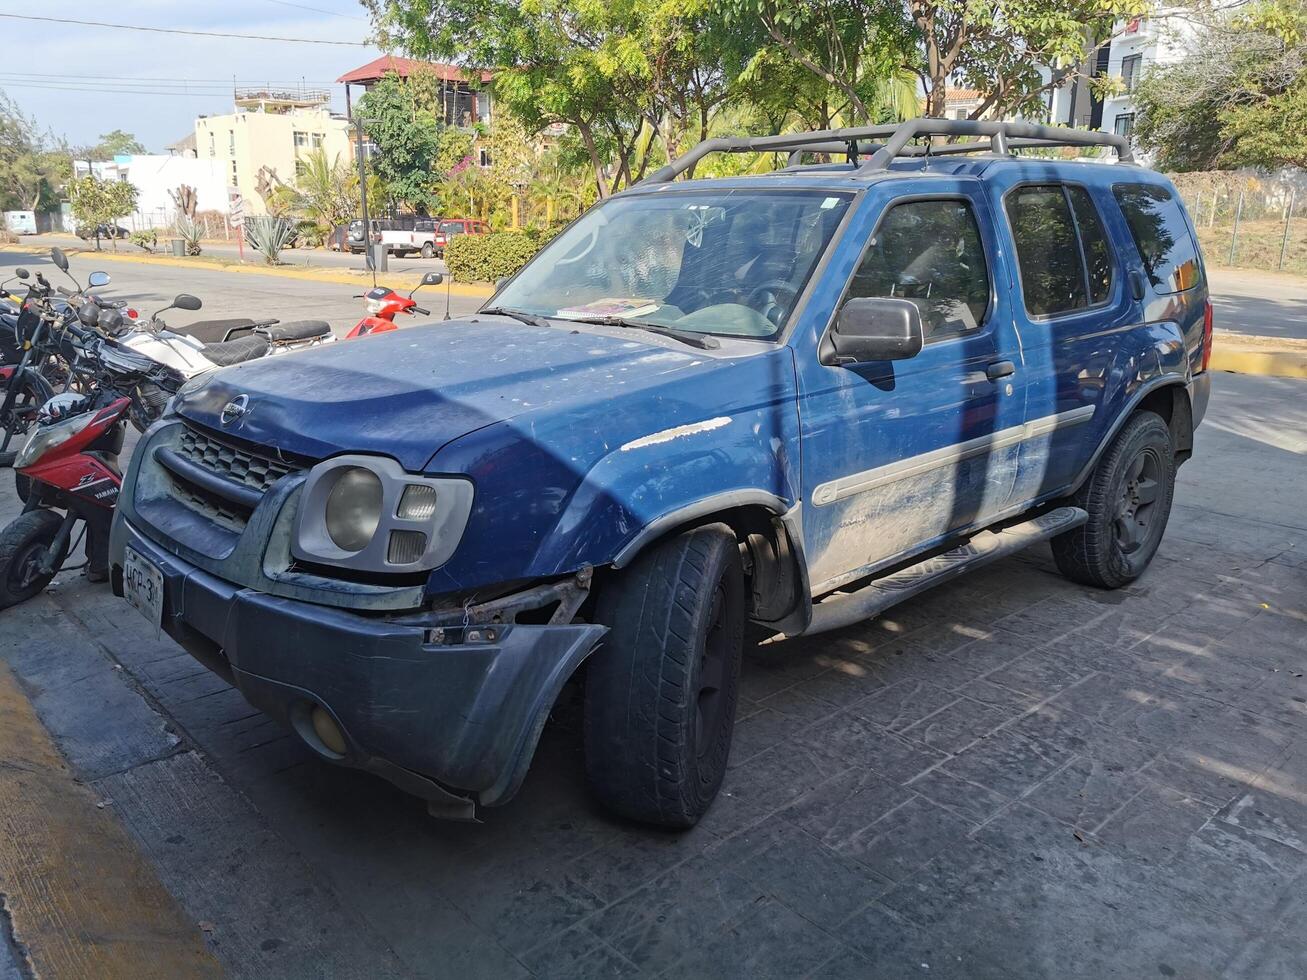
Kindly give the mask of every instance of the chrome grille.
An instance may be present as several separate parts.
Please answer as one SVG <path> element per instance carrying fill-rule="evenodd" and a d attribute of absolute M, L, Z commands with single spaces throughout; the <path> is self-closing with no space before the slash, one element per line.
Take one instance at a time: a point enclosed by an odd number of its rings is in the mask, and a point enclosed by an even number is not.
<path fill-rule="evenodd" d="M 287 463 L 240 449 L 219 441 L 198 430 L 185 427 L 175 451 L 186 459 L 234 482 L 238 482 L 264 493 L 284 476 L 296 471 L 297 467 Z"/>

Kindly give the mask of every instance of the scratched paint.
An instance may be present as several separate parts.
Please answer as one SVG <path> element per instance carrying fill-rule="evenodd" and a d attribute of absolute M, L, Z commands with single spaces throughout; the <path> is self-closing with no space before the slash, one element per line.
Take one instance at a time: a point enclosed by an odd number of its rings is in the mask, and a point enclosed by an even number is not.
<path fill-rule="evenodd" d="M 696 423 L 682 425 L 662 430 L 624 444 L 620 447 L 620 451 L 625 452 L 663 444 L 723 427 L 731 423 L 732 417 L 723 416 Z"/>

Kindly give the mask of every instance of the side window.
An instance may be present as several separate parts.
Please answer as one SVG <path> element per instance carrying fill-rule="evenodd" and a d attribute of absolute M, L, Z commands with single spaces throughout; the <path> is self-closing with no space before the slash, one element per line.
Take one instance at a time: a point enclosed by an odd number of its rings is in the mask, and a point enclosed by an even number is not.
<path fill-rule="evenodd" d="M 1085 280 L 1075 224 L 1062 186 L 1019 187 L 1008 196 L 1006 207 L 1015 242 L 1026 311 L 1033 316 L 1052 316 L 1088 306 Z"/>
<path fill-rule="evenodd" d="M 1153 286 L 1161 292 L 1173 293 L 1189 289 L 1199 284 L 1200 274 L 1197 249 L 1184 218 L 1180 203 L 1166 188 L 1149 184 L 1118 184 L 1113 187 L 1113 192 L 1124 214 Z"/>
<path fill-rule="evenodd" d="M 990 280 L 981 237 L 971 205 L 960 199 L 910 201 L 893 206 L 883 218 L 849 287 L 847 298 L 896 297 L 911 299 L 921 310 L 927 342 L 967 333 L 981 326 L 990 300 Z"/>
<path fill-rule="evenodd" d="M 1108 299 L 1112 282 L 1113 264 L 1110 248 L 1099 214 L 1088 192 L 1083 187 L 1067 186 L 1066 190 L 1071 203 L 1079 234 L 1088 276 L 1090 304 L 1096 305 Z"/>

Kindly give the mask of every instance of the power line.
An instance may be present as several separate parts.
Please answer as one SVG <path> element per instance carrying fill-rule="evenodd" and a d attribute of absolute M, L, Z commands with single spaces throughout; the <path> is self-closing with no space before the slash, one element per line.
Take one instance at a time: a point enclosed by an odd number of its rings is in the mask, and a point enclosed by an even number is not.
<path fill-rule="evenodd" d="M 170 83 L 219 83 L 230 87 L 233 81 L 230 76 L 223 78 L 193 78 L 181 79 L 176 77 L 100 75 L 79 72 L 50 74 L 29 72 L 13 73 L 0 72 L 0 78 L 9 77 L 20 78 L 90 80 L 114 80 Z M 244 82 L 237 80 L 237 84 L 260 85 L 294 85 L 307 84 L 317 86 L 331 86 L 335 82 L 323 81 L 309 81 L 301 78 L 289 79 L 270 79 L 262 78 L 254 81 Z"/>
<path fill-rule="evenodd" d="M 291 2 L 288 0 L 267 0 L 267 2 L 279 5 L 328 15 L 356 21 L 362 21 L 365 19 L 359 17 L 333 11 Z"/>
<path fill-rule="evenodd" d="M 175 28 L 164 28 L 42 16 L 0 13 L 0 17 L 19 20 L 136 31 L 156 33 L 234 39 L 358 47 L 371 47 L 368 42 L 270 36 L 235 33 L 204 31 Z"/>

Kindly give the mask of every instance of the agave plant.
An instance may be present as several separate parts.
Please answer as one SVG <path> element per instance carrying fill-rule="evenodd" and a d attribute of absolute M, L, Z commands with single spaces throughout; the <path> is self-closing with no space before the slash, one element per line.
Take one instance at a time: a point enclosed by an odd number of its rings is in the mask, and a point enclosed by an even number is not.
<path fill-rule="evenodd" d="M 175 230 L 178 237 L 184 240 L 186 249 L 186 254 L 190 256 L 199 256 L 202 250 L 200 244 L 204 229 L 202 224 L 183 211 L 179 211 L 175 223 Z"/>
<path fill-rule="evenodd" d="M 280 251 L 290 243 L 295 235 L 295 224 L 286 218 L 265 215 L 245 217 L 244 228 L 246 240 L 253 248 L 262 254 L 269 265 L 278 264 Z"/>

